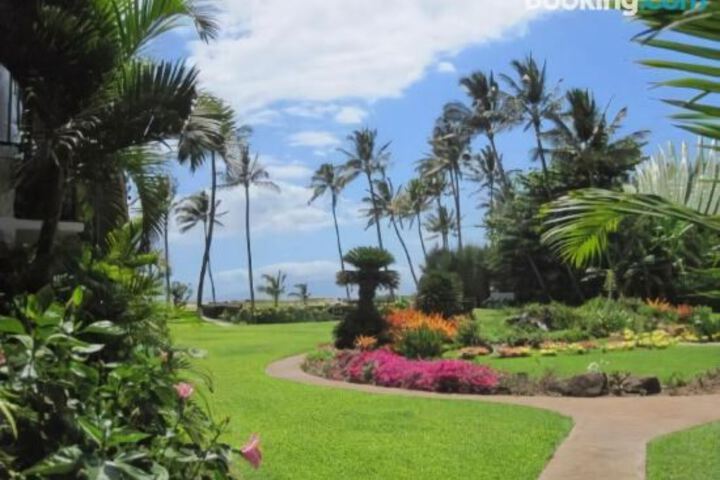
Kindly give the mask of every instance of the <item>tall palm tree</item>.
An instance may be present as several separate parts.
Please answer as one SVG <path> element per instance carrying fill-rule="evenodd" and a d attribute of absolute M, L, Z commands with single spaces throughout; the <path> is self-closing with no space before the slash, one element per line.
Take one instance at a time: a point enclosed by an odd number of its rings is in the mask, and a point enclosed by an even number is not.
<path fill-rule="evenodd" d="M 228 166 L 226 174 L 226 187 L 233 187 L 241 186 L 244 190 L 245 200 L 245 217 L 246 245 L 248 264 L 250 297 L 251 303 L 251 314 L 254 315 L 255 309 L 255 298 L 252 255 L 251 240 L 250 195 L 251 187 L 265 188 L 280 193 L 280 188 L 270 180 L 270 174 L 260 162 L 258 153 L 253 158 L 250 152 L 250 146 L 244 142 L 236 142 L 228 156 Z"/>
<path fill-rule="evenodd" d="M 214 37 L 218 29 L 208 10 L 189 0 L 158 1 L 100 0 L 95 2 L 62 2 L 50 5 L 45 2 L 3 2 L 0 23 L 0 63 L 8 69 L 19 85 L 24 112 L 22 126 L 23 134 L 34 146 L 26 152 L 23 184 L 31 191 L 26 197 L 37 203 L 44 217 L 28 282 L 36 287 L 46 282 L 49 276 L 54 243 L 65 200 L 70 190 L 69 178 L 78 178 L 78 167 L 92 164 L 98 170 L 115 161 L 116 155 L 157 142 L 179 137 L 187 127 L 197 96 L 197 71 L 178 62 L 173 63 L 142 55 L 151 41 L 180 24 L 182 19 L 192 19 L 203 41 Z M 108 177 L 119 186 L 113 190 L 119 196 L 126 196 L 122 171 Z M 31 194 L 42 191 L 41 196 Z"/>
<path fill-rule="evenodd" d="M 406 257 L 411 274 L 416 287 L 418 286 L 418 280 L 414 268 L 413 263 L 406 244 L 402 236 L 398 223 L 406 208 L 404 204 L 404 196 L 401 186 L 396 192 L 393 186 L 391 179 L 377 180 L 374 191 L 376 196 L 374 203 L 368 198 L 363 200 L 371 205 L 367 212 L 369 219 L 368 227 L 376 223 L 376 219 L 388 218 L 390 223 L 394 230 Z"/>
<path fill-rule="evenodd" d="M 495 156 L 489 145 L 482 149 L 480 153 L 471 157 L 471 161 L 468 162 L 469 178 L 473 181 L 480 184 L 480 190 L 487 188 L 489 193 L 489 197 L 487 205 L 489 213 L 492 215 L 496 201 L 496 191 L 495 186 L 497 182 L 498 171 L 496 167 Z"/>
<path fill-rule="evenodd" d="M 290 293 L 289 296 L 298 298 L 302 302 L 304 306 L 307 306 L 310 296 L 309 288 L 307 283 L 299 283 L 294 285 L 295 291 Z"/>
<path fill-rule="evenodd" d="M 502 91 L 492 72 L 488 76 L 482 72 L 475 72 L 469 76 L 461 79 L 460 83 L 465 89 L 471 100 L 471 105 L 470 109 L 461 104 L 453 104 L 460 115 L 464 115 L 468 124 L 473 131 L 486 137 L 490 145 L 503 191 L 510 191 L 511 185 L 496 144 L 496 135 L 506 129 L 516 124 L 518 120 L 518 108 L 513 98 L 506 93 Z"/>
<path fill-rule="evenodd" d="M 164 197 L 162 218 L 163 226 L 163 230 L 162 234 L 163 238 L 164 270 L 164 275 L 166 295 L 166 301 L 169 306 L 172 301 L 171 280 L 171 275 L 169 243 L 169 231 L 170 217 L 174 206 L 177 189 L 177 183 L 172 177 L 168 175 L 160 186 Z"/>
<path fill-rule="evenodd" d="M 515 98 L 516 104 L 520 109 L 523 120 L 527 122 L 525 126 L 525 131 L 532 128 L 535 134 L 537 147 L 534 154 L 535 159 L 541 161 L 542 169 L 546 190 L 549 190 L 549 173 L 541 133 L 543 120 L 547 119 L 556 114 L 560 107 L 560 103 L 557 97 L 556 89 L 550 90 L 547 83 L 546 62 L 540 68 L 530 53 L 523 61 L 515 60 L 510 63 L 517 76 L 517 80 L 505 75 L 501 76 L 509 86 Z"/>
<path fill-rule="evenodd" d="M 206 273 L 206 268 L 210 278 L 213 302 L 217 301 L 214 281 L 212 273 L 210 257 L 206 254 L 209 241 L 209 227 L 211 215 L 210 198 L 206 191 L 198 193 L 181 200 L 176 208 L 176 220 L 180 228 L 180 233 L 185 233 L 195 228 L 198 223 L 202 224 L 203 230 L 204 248 L 203 253 L 201 270 L 198 285 L 199 292 L 197 302 L 198 310 L 202 305 L 202 291 L 204 288 L 204 281 Z M 220 226 L 224 225 L 218 220 L 228 212 L 216 213 L 213 224 Z M 222 203 L 218 200 L 215 205 L 215 210 Z"/>
<path fill-rule="evenodd" d="M 341 268 L 341 271 L 345 271 L 342 246 L 336 211 L 339 197 L 342 191 L 348 183 L 348 177 L 343 174 L 343 169 L 334 165 L 329 163 L 325 163 L 320 166 L 313 175 L 310 187 L 313 191 L 312 197 L 309 201 L 309 205 L 326 193 L 330 193 L 332 213 Z M 348 299 L 350 299 L 350 287 L 346 284 L 346 294 Z"/>
<path fill-rule="evenodd" d="M 374 216 L 379 248 L 384 249 L 380 224 L 379 211 L 377 207 L 374 182 L 376 173 L 384 171 L 389 159 L 389 142 L 377 147 L 377 130 L 365 129 L 357 130 L 347 137 L 351 148 L 347 150 L 339 150 L 346 155 L 347 160 L 344 166 L 344 170 L 347 182 L 351 182 L 360 175 L 364 175 L 367 182 Z"/>
<path fill-rule="evenodd" d="M 435 213 L 429 214 L 424 225 L 426 230 L 433 235 L 429 238 L 433 240 L 440 237 L 442 241 L 442 246 L 444 250 L 449 250 L 449 234 L 458 232 L 457 231 L 454 212 L 448 211 L 446 207 L 440 206 Z"/>
<path fill-rule="evenodd" d="M 424 258 L 427 260 L 428 254 L 426 247 L 423 233 L 422 218 L 423 213 L 428 210 L 432 201 L 430 196 L 427 182 L 420 179 L 412 179 L 408 184 L 405 190 L 403 203 L 405 207 L 402 217 L 408 219 L 410 229 L 415 221 L 417 224 L 417 230 Z"/>
<path fill-rule="evenodd" d="M 605 111 L 600 109 L 594 97 L 588 90 L 572 89 L 566 95 L 568 111 L 550 116 L 555 128 L 545 133 L 551 144 L 550 152 L 560 174 L 567 178 L 567 183 L 575 188 L 592 187 L 610 187 L 615 179 L 620 178 L 631 168 L 643 160 L 642 151 L 648 131 L 638 131 L 619 138 L 615 138 L 627 114 L 627 108 L 621 109 L 612 120 L 608 121 Z"/>
<path fill-rule="evenodd" d="M 258 290 L 268 295 L 272 298 L 274 307 L 278 308 L 280 298 L 286 290 L 285 283 L 287 275 L 279 270 L 275 276 L 267 274 L 263 274 L 262 277 L 265 281 L 265 285 L 259 287 Z"/>

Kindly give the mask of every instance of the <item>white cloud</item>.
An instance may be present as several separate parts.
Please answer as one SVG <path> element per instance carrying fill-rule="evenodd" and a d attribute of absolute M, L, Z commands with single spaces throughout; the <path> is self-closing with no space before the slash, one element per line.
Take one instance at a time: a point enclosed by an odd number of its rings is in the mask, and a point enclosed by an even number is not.
<path fill-rule="evenodd" d="M 439 62 L 436 66 L 436 71 L 439 73 L 456 73 L 456 69 L 455 65 L 451 62 L 447 61 L 441 61 L 443 62 Z"/>
<path fill-rule="evenodd" d="M 326 102 L 350 98 L 370 100 L 398 96 L 409 86 L 420 79 L 439 57 L 448 57 L 471 45 L 477 45 L 519 32 L 528 21 L 542 14 L 539 10 L 527 9 L 525 0 L 347 0 L 342 1 L 314 0 L 293 1 L 281 0 L 223 0 L 217 3 L 224 8 L 220 19 L 223 27 L 221 39 L 207 44 L 197 41 L 190 44 L 193 60 L 200 69 L 204 84 L 216 94 L 233 100 L 235 109 L 241 113 L 265 108 L 277 101 Z"/>
<path fill-rule="evenodd" d="M 369 113 L 365 110 L 358 107 L 348 106 L 347 107 L 343 107 L 336 113 L 334 118 L 336 122 L 343 124 L 355 124 L 362 123 Z"/>
<path fill-rule="evenodd" d="M 285 164 L 279 163 L 271 163 L 266 167 L 271 177 L 274 181 L 292 181 L 309 182 L 314 171 L 306 165 L 301 163 L 289 163 Z"/>
<path fill-rule="evenodd" d="M 288 139 L 291 146 L 326 148 L 339 146 L 341 143 L 340 139 L 333 133 L 325 131 L 303 131 L 290 135 Z"/>

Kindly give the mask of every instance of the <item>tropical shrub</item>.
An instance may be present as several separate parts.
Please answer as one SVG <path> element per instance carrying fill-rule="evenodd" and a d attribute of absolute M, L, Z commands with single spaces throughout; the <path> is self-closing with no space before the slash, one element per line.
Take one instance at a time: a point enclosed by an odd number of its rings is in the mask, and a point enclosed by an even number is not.
<path fill-rule="evenodd" d="M 434 313 L 439 314 L 447 318 L 460 314 L 463 310 L 462 295 L 462 283 L 459 276 L 455 273 L 438 271 L 430 271 L 422 276 L 419 283 L 417 298 L 417 307 L 424 312 L 430 314 Z"/>
<path fill-rule="evenodd" d="M 582 321 L 580 328 L 597 338 L 606 337 L 615 332 L 622 331 L 634 322 L 634 315 L 616 301 L 599 297 L 597 297 L 588 301 L 579 309 L 582 315 Z"/>
<path fill-rule="evenodd" d="M 357 308 L 347 313 L 334 330 L 337 348 L 352 348 L 357 337 L 362 336 L 372 336 L 376 338 L 382 343 L 386 338 L 386 323 L 376 306 L 374 300 L 378 288 L 397 288 L 399 281 L 399 275 L 394 271 L 387 270 L 388 266 L 394 263 L 394 257 L 387 251 L 371 247 L 360 247 L 352 250 L 344 256 L 344 261 L 356 269 L 340 271 L 337 276 L 337 283 L 342 286 L 351 285 L 358 285 L 358 299 Z"/>
<path fill-rule="evenodd" d="M 704 338 L 709 341 L 715 339 L 720 333 L 720 317 L 715 316 L 709 307 L 699 307 L 694 309 L 691 319 L 692 325 L 698 336 Z"/>
<path fill-rule="evenodd" d="M 400 339 L 405 332 L 424 328 L 438 333 L 443 341 L 453 341 L 457 333 L 457 322 L 453 320 L 447 320 L 438 314 L 426 314 L 417 310 L 411 309 L 393 310 L 386 316 L 389 332 L 393 339 Z"/>
<path fill-rule="evenodd" d="M 461 346 L 466 347 L 484 346 L 486 343 L 483 337 L 479 323 L 471 318 L 464 318 L 458 321 L 456 339 L 456 343 Z"/>
<path fill-rule="evenodd" d="M 254 314 L 248 309 L 242 309 L 225 320 L 235 323 L 260 324 L 276 324 L 299 323 L 324 322 L 337 321 L 339 318 L 335 310 L 328 307 L 302 306 L 290 306 L 286 307 L 276 307 L 256 309 Z"/>
<path fill-rule="evenodd" d="M 487 394 L 492 393 L 499 383 L 499 376 L 489 367 L 458 360 L 409 360 L 390 351 L 381 349 L 370 352 L 350 352 L 338 361 L 343 365 L 340 372 L 345 380 L 360 383 L 369 383 L 382 386 L 418 390 L 453 393 L 468 393 Z"/>
<path fill-rule="evenodd" d="M 464 311 L 481 306 L 488 297 L 490 292 L 490 274 L 487 262 L 488 253 L 485 248 L 469 245 L 459 250 L 435 250 L 429 253 L 424 269 L 425 273 L 434 272 L 445 272 L 457 274 L 462 286 L 462 298 Z"/>
<path fill-rule="evenodd" d="M 426 325 L 421 327 L 403 331 L 400 337 L 393 345 L 394 350 L 407 358 L 414 359 L 436 358 L 441 356 L 444 350 L 444 336 L 442 332 L 432 329 Z"/>

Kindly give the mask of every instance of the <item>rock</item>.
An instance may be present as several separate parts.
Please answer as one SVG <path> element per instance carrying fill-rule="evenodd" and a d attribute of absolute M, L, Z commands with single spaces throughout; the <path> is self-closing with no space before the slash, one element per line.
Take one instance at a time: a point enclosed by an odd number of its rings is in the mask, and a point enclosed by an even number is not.
<path fill-rule="evenodd" d="M 658 377 L 637 377 L 631 376 L 626 379 L 623 384 L 623 391 L 628 394 L 643 395 L 656 395 L 662 393 L 662 387 Z"/>
<path fill-rule="evenodd" d="M 551 390 L 564 396 L 575 397 L 596 397 L 603 396 L 608 394 L 608 383 L 607 376 L 602 373 L 589 373 L 580 375 L 564 380 L 560 380 L 550 387 Z"/>
<path fill-rule="evenodd" d="M 464 360 L 472 360 L 479 356 L 485 356 L 490 354 L 491 350 L 485 347 L 480 346 L 476 347 L 468 347 L 461 349 L 459 353 L 459 357 Z"/>

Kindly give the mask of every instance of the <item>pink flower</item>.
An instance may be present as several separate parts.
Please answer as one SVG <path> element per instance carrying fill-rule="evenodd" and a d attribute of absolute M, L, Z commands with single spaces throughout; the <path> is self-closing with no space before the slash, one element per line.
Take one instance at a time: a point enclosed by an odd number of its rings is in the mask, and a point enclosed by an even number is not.
<path fill-rule="evenodd" d="M 181 382 L 174 385 L 174 389 L 176 390 L 177 394 L 180 399 L 185 400 L 189 398 L 194 392 L 194 387 L 190 384 L 185 382 Z"/>
<path fill-rule="evenodd" d="M 260 440 L 258 434 L 252 434 L 250 438 L 246 444 L 241 448 L 240 452 L 242 456 L 254 469 L 258 469 L 260 467 L 262 460 L 262 453 L 260 447 Z"/>

